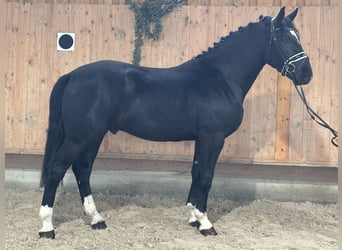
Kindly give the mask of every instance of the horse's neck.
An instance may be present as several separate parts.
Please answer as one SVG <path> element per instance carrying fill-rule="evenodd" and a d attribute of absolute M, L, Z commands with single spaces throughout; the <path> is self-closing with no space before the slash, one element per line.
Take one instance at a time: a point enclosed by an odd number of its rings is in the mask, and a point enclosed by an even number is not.
<path fill-rule="evenodd" d="M 226 80 L 225 84 L 228 84 L 230 89 L 235 89 L 235 95 L 242 101 L 254 82 L 256 78 L 266 63 L 266 54 L 268 51 L 268 47 L 269 39 L 268 32 L 265 32 L 265 27 L 255 27 L 253 28 L 244 28 L 246 29 L 233 35 L 236 37 L 228 37 L 229 41 L 225 41 L 221 46 L 214 51 L 210 57 L 213 61 L 212 63 L 217 67 Z"/>

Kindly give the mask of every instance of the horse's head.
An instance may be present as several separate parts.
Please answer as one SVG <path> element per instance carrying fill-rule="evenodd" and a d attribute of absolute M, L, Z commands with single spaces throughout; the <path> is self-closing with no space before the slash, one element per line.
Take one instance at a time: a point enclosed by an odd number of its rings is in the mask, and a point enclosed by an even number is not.
<path fill-rule="evenodd" d="M 285 17 L 285 7 L 282 7 L 277 17 L 271 19 L 271 30 L 270 41 L 268 50 L 267 63 L 278 70 L 283 75 L 289 78 L 297 85 L 308 84 L 312 77 L 312 69 L 307 55 L 302 48 L 298 32 L 292 22 L 297 15 L 298 9 L 296 9 L 289 15 Z"/>

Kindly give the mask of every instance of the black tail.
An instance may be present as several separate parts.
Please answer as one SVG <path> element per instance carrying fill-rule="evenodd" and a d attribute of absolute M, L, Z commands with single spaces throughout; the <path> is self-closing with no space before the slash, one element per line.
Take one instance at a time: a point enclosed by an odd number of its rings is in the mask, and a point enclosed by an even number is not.
<path fill-rule="evenodd" d="M 70 75 L 68 74 L 59 78 L 59 79 L 53 88 L 50 98 L 50 108 L 48 129 L 47 134 L 47 138 L 45 148 L 45 152 L 41 177 L 40 185 L 42 188 L 45 184 L 46 179 L 49 174 L 49 170 L 52 166 L 51 161 L 55 154 L 62 144 L 64 140 L 64 129 L 62 117 L 62 99 L 65 88 L 69 80 Z"/>

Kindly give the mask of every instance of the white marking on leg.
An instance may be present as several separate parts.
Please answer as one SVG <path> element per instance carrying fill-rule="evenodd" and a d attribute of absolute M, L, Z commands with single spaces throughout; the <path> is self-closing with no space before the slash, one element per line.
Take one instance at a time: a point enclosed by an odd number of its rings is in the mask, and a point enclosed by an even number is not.
<path fill-rule="evenodd" d="M 53 208 L 50 207 L 49 208 L 47 204 L 46 206 L 41 206 L 39 213 L 39 215 L 42 221 L 43 225 L 39 232 L 46 232 L 53 231 L 52 217 L 53 213 Z"/>
<path fill-rule="evenodd" d="M 91 221 L 91 225 L 92 225 L 96 224 L 100 222 L 104 222 L 104 220 L 100 214 L 99 214 L 97 210 L 94 202 L 93 197 L 94 196 L 90 195 L 84 198 L 84 205 L 83 203 L 85 213 L 89 216 L 90 216 Z"/>
<path fill-rule="evenodd" d="M 191 223 L 193 223 L 197 221 L 197 219 L 195 215 L 195 208 L 191 203 L 187 203 L 187 207 L 191 208 L 190 215 L 190 217 L 188 221 L 189 225 Z"/>
<path fill-rule="evenodd" d="M 213 227 L 210 221 L 208 220 L 207 213 L 203 213 L 201 212 L 196 208 L 195 207 L 194 214 L 195 216 L 198 221 L 199 221 L 200 225 L 199 229 L 200 231 L 203 230 L 209 229 Z"/>

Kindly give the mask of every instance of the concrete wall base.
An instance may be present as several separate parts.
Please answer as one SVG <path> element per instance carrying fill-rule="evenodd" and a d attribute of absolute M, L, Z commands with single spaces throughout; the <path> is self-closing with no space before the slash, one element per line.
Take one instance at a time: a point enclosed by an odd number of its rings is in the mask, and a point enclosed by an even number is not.
<path fill-rule="evenodd" d="M 215 176 L 213 184 L 210 193 L 210 197 L 220 197 L 233 200 L 244 200 L 265 199 L 277 201 L 293 201 L 300 202 L 304 201 L 330 203 L 336 203 L 337 199 L 338 187 L 337 183 L 325 182 L 309 182 L 299 181 L 258 179 L 244 178 L 231 178 L 224 176 Z M 174 172 L 136 171 L 120 171 L 94 170 L 91 177 L 91 184 L 93 192 L 109 192 L 117 194 L 137 195 L 146 194 L 176 196 L 181 196 L 186 198 L 191 184 L 191 177 L 190 173 Z M 5 174 L 6 188 L 12 188 L 39 189 L 40 175 L 40 170 L 5 169 Z M 75 179 L 71 171 L 68 171 L 63 180 L 62 188 L 67 191 L 77 191 L 77 187 Z"/>

